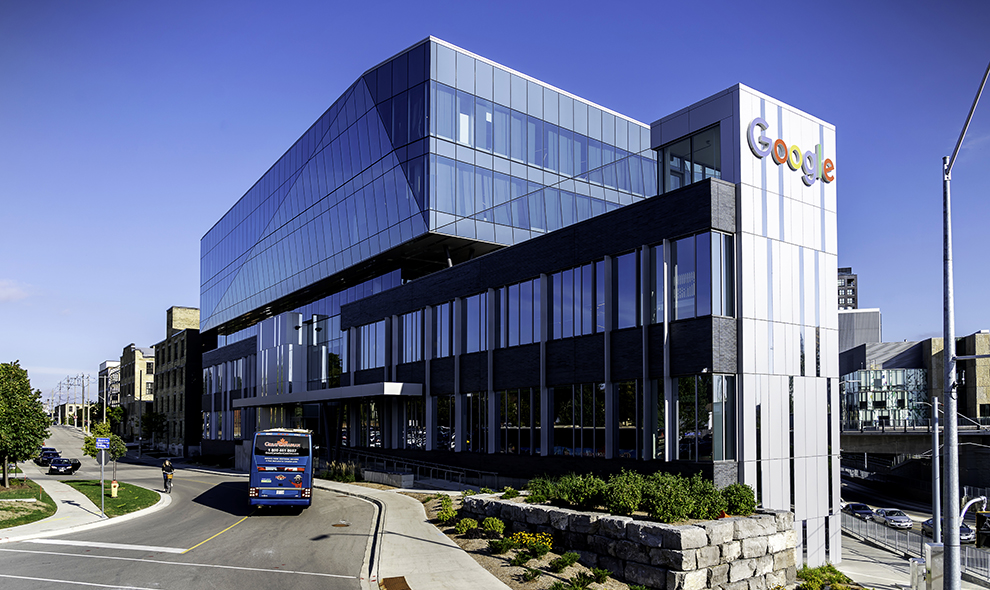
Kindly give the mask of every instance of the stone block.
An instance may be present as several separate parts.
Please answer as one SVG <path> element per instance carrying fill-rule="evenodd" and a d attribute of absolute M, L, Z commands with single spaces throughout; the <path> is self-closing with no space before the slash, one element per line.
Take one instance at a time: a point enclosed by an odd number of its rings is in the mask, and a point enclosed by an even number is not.
<path fill-rule="evenodd" d="M 650 564 L 651 560 L 648 554 L 648 549 L 639 544 L 624 539 L 622 540 L 616 540 L 613 546 L 614 556 L 626 561 L 631 561 L 646 564 Z"/>
<path fill-rule="evenodd" d="M 746 579 L 742 580 L 728 583 L 723 585 L 723 590 L 748 590 L 748 583 Z"/>
<path fill-rule="evenodd" d="M 793 548 L 797 547 L 798 536 L 796 531 L 792 529 L 783 532 L 785 539 L 785 544 L 787 548 Z"/>
<path fill-rule="evenodd" d="M 549 521 L 550 525 L 555 529 L 563 531 L 569 530 L 569 521 L 576 512 L 572 510 L 559 508 L 552 508 L 548 511 Z"/>
<path fill-rule="evenodd" d="M 766 537 L 751 537 L 742 539 L 742 554 L 743 558 L 754 558 L 766 555 L 768 545 Z"/>
<path fill-rule="evenodd" d="M 734 525 L 734 540 L 740 540 L 760 536 L 766 536 L 776 531 L 775 523 L 773 531 L 766 531 L 766 525 L 755 517 L 741 518 L 743 517 L 735 517 L 731 519 Z"/>
<path fill-rule="evenodd" d="M 584 550 L 588 548 L 588 535 L 571 532 L 562 532 L 557 535 L 563 546 L 571 550 Z"/>
<path fill-rule="evenodd" d="M 547 524 L 540 525 L 535 525 L 535 533 L 544 533 L 551 536 L 552 539 L 555 534 L 559 534 L 558 532 Z"/>
<path fill-rule="evenodd" d="M 613 539 L 598 535 L 591 535 L 587 537 L 588 549 L 597 553 L 600 555 L 606 555 L 615 556 L 615 551 L 614 547 L 617 542 Z"/>
<path fill-rule="evenodd" d="M 672 571 L 668 571 L 667 574 L 666 586 L 667 590 L 702 590 L 707 587 L 708 573 L 706 570 L 699 570 L 690 572 Z"/>
<path fill-rule="evenodd" d="M 570 529 L 574 532 L 586 534 L 597 534 L 599 526 L 597 521 L 601 517 L 597 514 L 579 513 L 575 513 L 570 522 Z"/>
<path fill-rule="evenodd" d="M 795 549 L 791 548 L 773 555 L 774 562 L 773 567 L 774 570 L 782 570 L 787 568 L 796 566 Z"/>
<path fill-rule="evenodd" d="M 734 525 L 731 521 L 724 519 L 719 520 L 704 522 L 697 525 L 705 530 L 708 536 L 708 544 L 713 546 L 722 544 L 729 541 L 733 540 L 734 532 Z"/>
<path fill-rule="evenodd" d="M 610 515 L 608 516 L 603 516 L 598 519 L 598 523 L 599 527 L 598 534 L 607 536 L 614 539 L 626 539 L 626 528 L 629 523 L 633 522 L 633 518 L 626 516 L 618 516 Z"/>
<path fill-rule="evenodd" d="M 721 560 L 721 552 L 719 546 L 706 546 L 696 550 L 697 567 L 700 569 L 711 567 L 719 564 Z"/>
<path fill-rule="evenodd" d="M 785 571 L 782 570 L 769 573 L 766 577 L 766 581 L 767 587 L 772 589 L 785 586 L 787 584 Z"/>
<path fill-rule="evenodd" d="M 598 564 L 597 567 L 609 570 L 610 571 L 617 575 L 621 575 L 624 571 L 626 567 L 626 563 L 615 557 L 604 555 L 599 555 L 597 559 Z M 631 565 L 643 565 L 633 563 Z"/>
<path fill-rule="evenodd" d="M 706 531 L 700 527 L 692 525 L 683 525 L 681 526 L 672 526 L 668 528 L 662 529 L 662 547 L 673 549 L 695 549 L 707 545 L 708 541 L 708 537 Z"/>
<path fill-rule="evenodd" d="M 729 575 L 729 579 L 730 583 L 747 579 L 753 576 L 754 572 L 754 560 L 742 559 L 734 561 L 730 564 Z"/>
<path fill-rule="evenodd" d="M 658 548 L 663 547 L 664 532 L 675 527 L 669 524 L 635 521 L 626 525 L 626 535 L 628 540 L 639 543 L 651 548 Z"/>
<path fill-rule="evenodd" d="M 780 510 L 761 509 L 757 511 L 760 514 L 765 514 L 772 515 L 776 521 L 777 532 L 782 532 L 793 529 L 794 516 L 792 512 Z"/>
<path fill-rule="evenodd" d="M 522 512 L 523 505 L 521 504 L 507 502 L 503 502 L 501 505 L 500 517 L 508 524 L 511 522 L 525 522 L 525 517 Z"/>
<path fill-rule="evenodd" d="M 755 522 L 762 530 L 762 536 L 768 536 L 778 531 L 777 528 L 777 519 L 775 514 L 754 514 L 748 518 Z"/>
<path fill-rule="evenodd" d="M 767 537 L 767 552 L 771 554 L 775 554 L 780 552 L 787 548 L 786 543 L 787 539 L 784 533 L 779 532 Z"/>
<path fill-rule="evenodd" d="M 685 571 L 693 570 L 697 569 L 697 561 L 696 556 L 697 550 L 692 549 L 688 550 L 683 550 L 655 548 L 649 550 L 651 564 L 674 570 Z"/>
<path fill-rule="evenodd" d="M 755 576 L 747 580 L 748 586 L 748 590 L 767 590 L 767 586 L 765 576 Z"/>
<path fill-rule="evenodd" d="M 741 556 L 741 541 L 731 541 L 721 545 L 721 559 L 722 563 L 728 563 L 740 558 Z"/>
<path fill-rule="evenodd" d="M 524 505 L 522 513 L 527 523 L 537 525 L 549 524 L 549 512 L 546 507 L 535 505 Z"/>
<path fill-rule="evenodd" d="M 774 561 L 772 555 L 764 555 L 764 556 L 757 558 L 755 562 L 754 573 L 757 576 L 764 576 L 774 570 Z"/>
<path fill-rule="evenodd" d="M 786 579 L 788 585 L 796 583 L 797 577 L 796 579 L 797 570 L 796 566 L 789 566 L 785 571 Z"/>
<path fill-rule="evenodd" d="M 627 563 L 622 574 L 626 581 L 646 586 L 658 590 L 665 590 L 667 582 L 667 570 L 642 564 L 634 563 Z"/>
<path fill-rule="evenodd" d="M 597 553 L 590 551 L 582 550 L 574 551 L 580 555 L 579 562 L 589 568 L 593 568 L 598 566 L 599 557 Z"/>
<path fill-rule="evenodd" d="M 709 587 L 721 586 L 728 583 L 729 564 L 722 564 L 720 565 L 714 566 L 708 569 L 709 575 Z"/>

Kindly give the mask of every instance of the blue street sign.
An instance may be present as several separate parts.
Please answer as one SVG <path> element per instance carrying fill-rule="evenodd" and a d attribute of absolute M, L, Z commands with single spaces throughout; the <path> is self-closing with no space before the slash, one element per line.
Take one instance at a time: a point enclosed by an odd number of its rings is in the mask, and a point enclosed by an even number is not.
<path fill-rule="evenodd" d="M 96 449 L 104 449 L 108 450 L 110 447 L 110 438 L 102 438 L 98 437 L 96 440 Z"/>

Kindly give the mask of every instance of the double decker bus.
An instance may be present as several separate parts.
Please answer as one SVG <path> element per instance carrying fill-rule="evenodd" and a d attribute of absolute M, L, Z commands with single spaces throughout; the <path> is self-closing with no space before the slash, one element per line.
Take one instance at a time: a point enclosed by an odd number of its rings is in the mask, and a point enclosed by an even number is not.
<path fill-rule="evenodd" d="M 311 432 L 307 430 L 281 429 L 257 431 L 254 436 L 254 445 L 249 480 L 249 505 L 262 505 L 273 506 L 284 505 L 308 507 L 311 503 L 313 462 L 312 455 Z"/>

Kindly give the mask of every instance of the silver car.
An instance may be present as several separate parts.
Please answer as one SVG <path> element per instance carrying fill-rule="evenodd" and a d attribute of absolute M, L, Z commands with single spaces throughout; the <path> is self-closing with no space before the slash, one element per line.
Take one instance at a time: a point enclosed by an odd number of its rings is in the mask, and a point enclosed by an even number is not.
<path fill-rule="evenodd" d="M 873 519 L 877 522 L 893 528 L 904 529 L 909 529 L 913 528 L 913 522 L 908 516 L 898 509 L 876 509 L 873 514 Z"/>

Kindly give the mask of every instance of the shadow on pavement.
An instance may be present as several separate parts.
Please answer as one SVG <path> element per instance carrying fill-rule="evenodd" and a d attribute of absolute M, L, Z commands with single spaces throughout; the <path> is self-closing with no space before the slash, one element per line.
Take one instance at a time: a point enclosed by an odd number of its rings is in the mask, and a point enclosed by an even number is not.
<path fill-rule="evenodd" d="M 236 516 L 248 516 L 251 512 L 251 508 L 248 503 L 248 485 L 246 481 L 232 481 L 218 484 L 193 498 L 192 502 Z"/>

